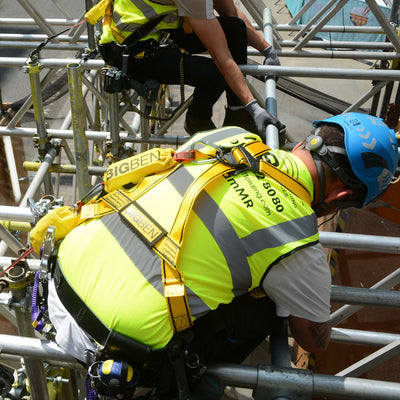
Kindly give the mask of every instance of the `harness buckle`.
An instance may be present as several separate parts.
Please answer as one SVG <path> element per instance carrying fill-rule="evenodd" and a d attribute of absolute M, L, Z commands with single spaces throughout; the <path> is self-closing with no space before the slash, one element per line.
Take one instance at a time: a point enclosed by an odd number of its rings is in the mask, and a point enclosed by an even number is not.
<path fill-rule="evenodd" d="M 260 160 L 253 156 L 244 146 L 240 145 L 231 150 L 234 157 L 238 163 L 241 167 L 242 168 L 236 168 L 240 171 L 248 170 L 256 172 L 260 172 Z"/>

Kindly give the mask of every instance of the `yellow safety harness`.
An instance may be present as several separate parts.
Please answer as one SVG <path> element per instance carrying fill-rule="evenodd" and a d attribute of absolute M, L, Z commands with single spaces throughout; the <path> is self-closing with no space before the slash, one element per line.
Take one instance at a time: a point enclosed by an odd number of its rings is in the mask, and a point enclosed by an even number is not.
<path fill-rule="evenodd" d="M 224 174 L 249 170 L 266 175 L 279 182 L 307 204 L 311 206 L 311 196 L 306 187 L 289 175 L 274 166 L 262 157 L 272 150 L 258 139 L 236 146 L 223 148 L 207 145 L 213 151 L 201 152 L 195 149 L 198 142 L 193 143 L 191 150 L 176 153 L 171 149 L 153 149 L 110 165 L 104 176 L 104 186 L 109 193 L 99 198 L 95 198 L 81 205 L 77 211 L 66 207 L 54 210 L 39 222 L 31 232 L 31 240 L 35 249 L 39 247 L 49 225 L 63 225 L 65 214 L 71 221 L 71 229 L 86 220 L 99 217 L 117 211 L 121 217 L 144 242 L 158 254 L 161 259 L 164 294 L 168 306 L 171 325 L 175 334 L 192 326 L 192 320 L 183 277 L 177 268 L 177 263 L 187 221 L 197 197 L 204 188 Z M 171 228 L 168 232 L 159 224 L 138 204 L 137 200 L 150 190 L 169 176 L 186 162 L 200 161 L 210 164 L 191 184 L 185 192 Z M 56 236 L 56 240 L 63 239 L 68 232 L 60 228 L 60 235 Z M 121 189 L 134 186 L 130 192 Z"/>
<path fill-rule="evenodd" d="M 103 197 L 102 200 L 115 210 L 145 242 L 149 246 L 162 258 L 162 271 L 164 294 L 169 310 L 170 321 L 175 333 L 187 329 L 192 325 L 192 321 L 184 283 L 184 278 L 176 267 L 183 238 L 184 229 L 191 210 L 198 195 L 203 189 L 217 178 L 227 173 L 247 169 L 262 173 L 278 181 L 308 204 L 311 204 L 311 198 L 307 189 L 297 181 L 260 157 L 271 150 L 260 141 L 253 141 L 241 146 L 233 147 L 230 151 L 236 161 L 233 163 L 228 161 L 221 149 L 216 149 L 217 153 L 214 162 L 210 163 L 210 167 L 194 180 L 184 195 L 171 229 L 167 232 L 147 213 L 139 205 L 137 201 L 149 188 L 141 188 L 140 183 L 136 189 L 128 195 L 121 190 L 117 190 Z M 186 160 L 194 161 L 199 157 L 205 158 L 203 153 L 193 150 L 189 152 L 176 153 L 174 159 L 180 162 L 151 186 L 155 185 L 172 173 Z"/>

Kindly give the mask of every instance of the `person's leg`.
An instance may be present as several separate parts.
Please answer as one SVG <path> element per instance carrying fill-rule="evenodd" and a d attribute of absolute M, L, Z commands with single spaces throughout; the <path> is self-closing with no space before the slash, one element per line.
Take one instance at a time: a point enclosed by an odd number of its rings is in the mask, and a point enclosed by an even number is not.
<path fill-rule="evenodd" d="M 209 67 L 201 70 L 205 78 L 199 86 L 195 84 L 194 103 L 188 111 L 187 117 L 201 120 L 205 115 L 212 115 L 212 106 L 218 99 L 224 90 L 226 91 L 227 105 L 226 114 L 223 125 L 225 126 L 232 125 L 239 126 L 253 132 L 258 132 L 250 115 L 234 92 L 228 86 L 214 63 L 210 63 Z M 241 19 L 234 17 L 219 17 L 218 19 L 225 34 L 229 48 L 233 58 L 238 65 L 242 65 L 247 63 L 247 36 L 245 23 Z M 174 33 L 174 40 L 182 47 L 192 54 L 204 52 L 206 49 L 195 34 L 184 34 L 181 30 Z M 190 71 L 198 71 L 191 66 Z M 210 77 L 215 78 L 210 81 Z M 207 114 L 202 110 L 207 110 Z"/>
<path fill-rule="evenodd" d="M 128 72 L 131 77 L 139 81 L 143 82 L 148 79 L 153 79 L 165 84 L 171 84 L 178 85 L 183 81 L 185 85 L 194 86 L 193 101 L 190 107 L 186 122 L 191 122 L 189 132 L 187 133 L 193 134 L 201 130 L 207 130 L 216 128 L 211 119 L 213 106 L 225 89 L 225 82 L 212 60 L 208 57 L 194 55 L 183 53 L 176 47 L 165 47 L 159 49 L 153 56 L 139 60 L 131 60 L 129 66 Z M 189 117 L 192 121 L 187 121 Z"/>
<path fill-rule="evenodd" d="M 276 332 L 281 326 L 284 319 L 276 316 L 275 305 L 268 297 L 257 298 L 253 298 L 249 293 L 236 298 L 229 304 L 221 304 L 217 309 L 198 319 L 194 324 L 195 338 L 191 346 L 192 350 L 198 354 L 200 358 L 207 362 L 235 362 L 240 363 L 248 356 L 261 341 L 273 332 Z"/>
<path fill-rule="evenodd" d="M 229 87 L 213 61 L 210 57 L 193 55 L 206 50 L 195 34 L 184 34 L 180 31 L 173 33 L 173 39 L 178 45 L 193 54 L 182 54 L 179 49 L 172 47 L 161 48 L 151 57 L 138 60 L 131 58 L 128 71 L 130 76 L 142 82 L 148 79 L 154 79 L 164 84 L 180 84 L 182 71 L 184 83 L 194 87 L 193 101 L 186 115 L 185 127 L 191 135 L 198 131 L 216 128 L 211 119 L 214 105 L 225 90 L 228 104 L 227 115 L 233 116 L 228 122 L 232 125 L 247 127 L 252 120 L 246 109 L 231 113 L 231 106 L 238 107 L 242 106 L 241 102 Z M 245 64 L 247 60 L 247 40 L 245 23 L 240 19 L 235 17 L 220 17 L 219 20 L 227 38 L 229 48 L 234 59 L 239 64 Z"/>
<path fill-rule="evenodd" d="M 259 298 L 253 298 L 250 293 L 236 298 L 229 304 L 223 304 L 213 311 L 195 321 L 194 326 L 194 339 L 190 346 L 190 350 L 198 355 L 201 362 L 207 365 L 220 362 L 240 363 L 270 334 L 279 330 L 285 319 L 276 316 L 275 304 L 267 297 Z M 225 386 L 206 374 L 195 386 L 195 393 L 203 399 L 217 399 L 223 392 Z"/>

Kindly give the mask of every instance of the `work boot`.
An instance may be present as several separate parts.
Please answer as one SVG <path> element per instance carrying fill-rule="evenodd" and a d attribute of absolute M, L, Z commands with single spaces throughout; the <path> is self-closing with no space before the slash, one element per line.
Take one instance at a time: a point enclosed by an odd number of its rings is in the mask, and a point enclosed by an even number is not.
<path fill-rule="evenodd" d="M 225 117 L 223 122 L 223 126 L 237 126 L 242 128 L 252 133 L 259 134 L 256 126 L 251 116 L 248 111 L 244 107 L 236 110 L 232 110 L 228 105 L 226 108 Z"/>
<path fill-rule="evenodd" d="M 197 132 L 211 130 L 216 128 L 215 124 L 212 122 L 211 117 L 205 118 L 200 117 L 194 115 L 188 110 L 186 114 L 184 125 L 184 128 L 187 133 L 191 136 L 197 133 Z"/>

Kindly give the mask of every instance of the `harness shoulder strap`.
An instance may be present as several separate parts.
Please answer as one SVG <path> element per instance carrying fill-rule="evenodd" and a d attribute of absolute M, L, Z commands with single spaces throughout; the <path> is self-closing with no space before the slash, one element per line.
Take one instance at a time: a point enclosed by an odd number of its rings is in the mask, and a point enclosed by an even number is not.
<path fill-rule="evenodd" d="M 298 181 L 288 174 L 263 159 L 260 159 L 261 156 L 272 150 L 266 145 L 259 141 L 252 141 L 231 150 L 238 164 L 245 164 L 254 169 L 266 175 L 279 182 L 307 204 L 311 206 L 311 195 L 307 188 L 305 187 Z"/>
<path fill-rule="evenodd" d="M 165 296 L 168 306 L 171 325 L 175 333 L 185 330 L 192 325 L 192 321 L 183 277 L 176 267 L 185 227 L 189 214 L 198 195 L 210 182 L 229 171 L 233 171 L 234 167 L 217 162 L 211 164 L 209 168 L 193 181 L 184 195 L 174 222 L 169 232 L 165 231 L 147 212 L 140 207 L 136 200 L 148 190 L 138 190 L 133 199 L 120 190 L 116 191 L 104 196 L 103 200 L 119 214 L 144 241 L 151 248 L 162 258 L 162 276 Z"/>

